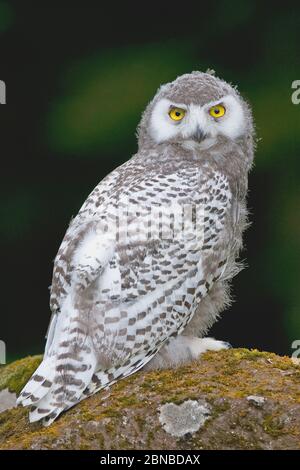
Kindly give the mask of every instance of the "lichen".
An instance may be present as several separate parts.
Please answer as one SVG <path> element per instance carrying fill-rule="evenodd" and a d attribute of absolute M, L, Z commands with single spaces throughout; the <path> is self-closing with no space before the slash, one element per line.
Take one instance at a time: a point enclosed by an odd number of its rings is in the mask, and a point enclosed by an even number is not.
<path fill-rule="evenodd" d="M 265 402 L 265 398 L 260 396 L 254 395 L 250 395 L 246 397 L 249 402 L 256 406 L 261 407 Z"/>
<path fill-rule="evenodd" d="M 159 420 L 166 432 L 176 437 L 181 437 L 188 433 L 192 434 L 200 429 L 208 418 L 210 414 L 210 407 L 205 403 L 200 403 L 197 401 L 189 399 L 179 405 L 177 405 L 171 402 L 163 405 L 159 408 Z"/>
<path fill-rule="evenodd" d="M 15 407 L 16 405 L 16 395 L 14 392 L 10 392 L 7 388 L 0 391 L 0 413 L 7 410 Z"/>

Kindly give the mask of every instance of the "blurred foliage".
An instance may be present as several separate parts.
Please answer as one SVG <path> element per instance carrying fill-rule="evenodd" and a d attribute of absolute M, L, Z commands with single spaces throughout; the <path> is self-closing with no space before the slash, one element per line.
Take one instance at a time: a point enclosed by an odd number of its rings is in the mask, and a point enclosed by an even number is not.
<path fill-rule="evenodd" d="M 54 150 L 64 153 L 68 152 L 87 155 L 97 150 L 106 151 L 123 151 L 124 147 L 132 137 L 132 130 L 136 125 L 142 110 L 157 87 L 158 83 L 167 81 L 178 74 L 190 69 L 192 63 L 191 44 L 155 44 L 142 47 L 119 48 L 115 50 L 109 50 L 69 65 L 63 77 L 63 88 L 67 92 L 53 104 L 49 119 L 50 141 Z"/>
<path fill-rule="evenodd" d="M 228 338 L 236 346 L 256 347 L 290 353 L 290 342 L 300 337 L 300 297 L 298 293 L 300 280 L 300 198 L 299 185 L 300 163 L 300 105 L 292 105 L 292 80 L 299 79 L 299 2 L 269 6 L 263 2 L 246 0 L 229 2 L 222 0 L 177 13 L 161 8 L 160 18 L 152 8 L 139 20 L 123 6 L 118 7 L 118 15 L 95 8 L 37 7 L 33 10 L 0 1 L 0 32 L 6 31 L 12 19 L 16 17 L 16 43 L 9 43 L 6 56 L 8 64 L 13 51 L 20 64 L 7 86 L 10 93 L 16 77 L 23 77 L 15 112 L 7 106 L 7 147 L 13 156 L 19 155 L 17 175 L 13 158 L 7 164 L 11 171 L 12 188 L 7 180 L 3 186 L 1 229 L 7 244 L 7 251 L 13 250 L 25 267 L 33 261 L 28 279 L 21 288 L 20 297 L 30 301 L 29 283 L 35 286 L 36 297 L 30 322 L 34 323 L 30 341 L 40 336 L 48 321 L 46 313 L 49 292 L 45 287 L 51 281 L 51 263 L 70 217 L 75 214 L 88 193 L 99 180 L 115 167 L 130 157 L 136 150 L 135 130 L 142 112 L 160 85 L 190 71 L 213 68 L 219 76 L 235 84 L 252 106 L 256 124 L 258 141 L 255 165 L 250 177 L 249 203 L 253 225 L 246 234 L 246 257 L 249 268 L 240 274 L 234 284 L 235 303 L 231 310 L 213 330 L 213 334 Z M 36 348 L 20 338 L 22 352 L 36 352 Z M 20 108 L 20 96 L 24 94 L 25 84 L 28 97 Z M 8 255 L 7 268 L 13 274 Z M 22 242 L 28 247 L 24 254 Z M 5 330 L 9 336 L 10 323 Z"/>
<path fill-rule="evenodd" d="M 7 2 L 0 1 L 0 33 L 5 31 L 9 29 L 13 22 L 14 18 L 13 10 L 9 3 Z"/>
<path fill-rule="evenodd" d="M 34 192 L 29 192 L 24 188 L 20 188 L 20 190 L 12 195 L 9 199 L 0 201 L 0 211 L 2 215 L 1 226 L 1 230 L 4 237 L 10 240 L 20 240 L 31 231 L 33 225 L 38 223 L 38 215 L 42 208 L 41 204 L 34 196 Z"/>

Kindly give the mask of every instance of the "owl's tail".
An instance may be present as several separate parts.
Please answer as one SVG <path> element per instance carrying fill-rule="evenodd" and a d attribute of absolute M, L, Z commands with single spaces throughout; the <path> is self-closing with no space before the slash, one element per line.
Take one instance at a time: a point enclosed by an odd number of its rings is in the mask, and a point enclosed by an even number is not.
<path fill-rule="evenodd" d="M 76 368 L 66 364 L 64 368 L 60 361 L 55 357 L 49 357 L 44 360 L 29 381 L 22 391 L 16 403 L 25 406 L 31 406 L 29 418 L 31 422 L 42 420 L 45 426 L 49 426 L 63 411 L 68 409 L 84 399 L 113 384 L 117 381 L 130 375 L 136 372 L 144 366 L 154 355 L 150 353 L 145 357 L 144 355 L 132 357 L 125 365 L 104 370 L 97 370 L 92 366 L 87 368 L 83 366 Z M 64 369 L 68 371 L 66 375 L 57 373 Z"/>
<path fill-rule="evenodd" d="M 70 408 L 80 401 L 83 392 L 90 383 L 96 366 L 96 361 L 91 348 L 86 344 L 79 349 L 87 356 L 80 364 L 76 359 L 77 351 L 75 355 L 73 351 L 66 351 L 56 356 L 49 357 L 44 360 L 29 381 L 22 391 L 16 403 L 30 407 L 29 419 L 31 423 L 37 421 L 42 420 L 45 426 L 49 425 L 65 410 Z"/>
<path fill-rule="evenodd" d="M 129 358 L 124 364 L 104 370 L 99 366 L 91 334 L 88 329 L 89 322 L 83 311 L 79 312 L 75 309 L 72 301 L 68 298 L 58 318 L 53 318 L 54 325 L 48 337 L 47 354 L 43 361 L 22 391 L 16 403 L 31 407 L 29 416 L 30 422 L 42 421 L 45 426 L 49 425 L 65 410 L 69 409 L 85 398 L 110 385 L 122 378 L 129 376 L 138 370 L 149 361 L 156 351 L 148 352 L 142 352 Z"/>
<path fill-rule="evenodd" d="M 38 402 L 48 393 L 51 386 L 52 386 L 55 370 L 55 357 L 50 357 L 43 360 L 43 361 L 33 375 L 21 392 L 17 400 L 17 405 L 29 406 L 33 405 Z"/>
<path fill-rule="evenodd" d="M 97 367 L 97 360 L 91 337 L 86 330 L 85 321 L 80 319 L 79 312 L 75 310 L 71 302 L 67 301 L 59 316 L 53 337 L 53 347 L 49 347 L 50 355 L 45 357 L 41 364 L 22 391 L 16 403 L 31 407 L 29 418 L 31 422 L 42 420 L 44 425 L 49 425 L 65 410 L 79 402 L 84 391 L 88 386 Z"/>

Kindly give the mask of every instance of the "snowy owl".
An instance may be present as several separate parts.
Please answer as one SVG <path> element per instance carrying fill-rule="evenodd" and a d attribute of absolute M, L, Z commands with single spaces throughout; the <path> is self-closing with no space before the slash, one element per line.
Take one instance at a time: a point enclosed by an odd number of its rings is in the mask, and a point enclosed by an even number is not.
<path fill-rule="evenodd" d="M 247 224 L 246 198 L 248 173 L 252 165 L 254 148 L 254 130 L 251 110 L 236 89 L 210 72 L 186 74 L 161 87 L 145 110 L 138 128 L 138 151 L 131 159 L 104 178 L 89 196 L 69 226 L 55 260 L 50 302 L 52 314 L 43 361 L 20 394 L 17 402 L 30 408 L 30 422 L 42 420 L 45 425 L 52 423 L 60 413 L 92 394 L 141 369 L 172 367 L 197 358 L 203 351 L 227 348 L 227 343 L 203 336 L 229 302 L 229 281 L 241 269 L 237 260 L 242 244 L 242 234 Z"/>

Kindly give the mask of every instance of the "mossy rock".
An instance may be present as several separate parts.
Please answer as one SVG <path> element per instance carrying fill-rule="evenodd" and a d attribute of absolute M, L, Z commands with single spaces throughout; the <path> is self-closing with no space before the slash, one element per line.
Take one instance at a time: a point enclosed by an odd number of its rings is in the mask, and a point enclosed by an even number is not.
<path fill-rule="evenodd" d="M 140 372 L 85 400 L 62 415 L 54 424 L 47 428 L 38 423 L 30 424 L 28 420 L 28 409 L 12 408 L 0 413 L 0 449 L 187 449 L 300 449 L 300 367 L 289 358 L 255 350 L 233 349 L 216 352 L 209 352 L 202 355 L 200 360 L 176 369 L 153 372 Z M 0 389 L 18 393 L 42 358 L 37 356 L 24 359 L 0 368 Z"/>

